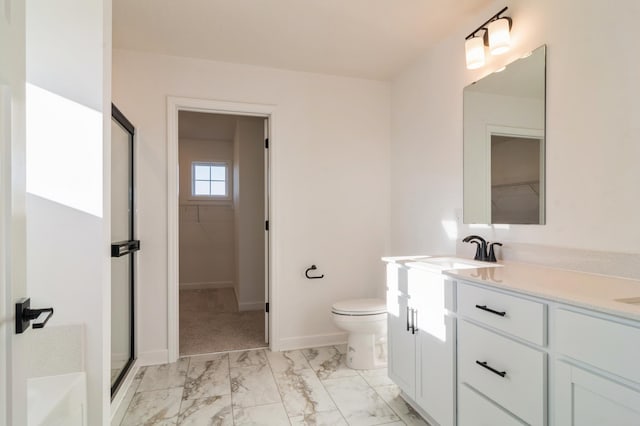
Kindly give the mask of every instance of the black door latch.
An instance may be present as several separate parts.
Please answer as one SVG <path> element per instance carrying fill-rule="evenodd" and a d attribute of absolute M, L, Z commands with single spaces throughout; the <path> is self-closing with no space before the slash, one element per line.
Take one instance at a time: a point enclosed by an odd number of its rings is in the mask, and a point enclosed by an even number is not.
<path fill-rule="evenodd" d="M 30 298 L 21 298 L 16 303 L 16 334 L 21 334 L 28 328 L 32 320 L 37 319 L 42 313 L 48 313 L 48 314 L 43 322 L 33 323 L 33 329 L 43 328 L 52 316 L 54 311 L 53 308 L 31 309 L 30 306 Z"/>

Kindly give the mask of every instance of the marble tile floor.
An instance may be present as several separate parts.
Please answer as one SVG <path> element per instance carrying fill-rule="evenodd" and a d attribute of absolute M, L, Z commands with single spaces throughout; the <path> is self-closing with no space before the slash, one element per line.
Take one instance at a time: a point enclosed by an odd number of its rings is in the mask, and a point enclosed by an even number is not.
<path fill-rule="evenodd" d="M 327 346 L 317 348 L 280 352 L 272 352 L 266 349 L 203 355 L 181 358 L 176 363 L 145 367 L 138 372 L 123 403 L 127 408 L 120 426 L 143 425 L 293 425 L 428 425 L 399 395 L 399 388 L 388 379 L 386 369 L 358 371 L 349 369 L 344 362 L 346 346 Z"/>

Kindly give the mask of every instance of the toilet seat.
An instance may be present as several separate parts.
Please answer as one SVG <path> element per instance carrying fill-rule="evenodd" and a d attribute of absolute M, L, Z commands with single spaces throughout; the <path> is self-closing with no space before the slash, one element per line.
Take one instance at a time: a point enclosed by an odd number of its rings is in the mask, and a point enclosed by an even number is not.
<path fill-rule="evenodd" d="M 332 307 L 332 313 L 337 315 L 354 316 L 368 316 L 382 314 L 387 312 L 385 301 L 380 299 L 353 299 L 336 302 Z"/>

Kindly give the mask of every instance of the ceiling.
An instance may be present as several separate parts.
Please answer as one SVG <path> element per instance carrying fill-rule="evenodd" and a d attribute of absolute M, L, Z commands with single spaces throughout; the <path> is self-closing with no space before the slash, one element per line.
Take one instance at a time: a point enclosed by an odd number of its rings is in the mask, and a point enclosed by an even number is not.
<path fill-rule="evenodd" d="M 423 52 L 436 42 L 450 33 L 457 23 L 491 3 L 491 0 L 148 0 L 113 0 L 113 47 L 163 54 L 311 72 L 381 80 L 387 80 L 413 62 Z M 463 54 L 462 40 L 459 54 Z"/>

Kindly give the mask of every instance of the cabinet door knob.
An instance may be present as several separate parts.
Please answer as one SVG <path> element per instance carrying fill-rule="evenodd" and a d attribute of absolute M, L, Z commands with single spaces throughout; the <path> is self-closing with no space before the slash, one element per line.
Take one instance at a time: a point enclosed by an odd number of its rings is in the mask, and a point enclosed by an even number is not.
<path fill-rule="evenodd" d="M 506 311 L 497 311 L 487 307 L 486 305 L 477 305 L 476 303 L 475 307 L 481 310 L 492 313 L 493 314 L 504 317 L 506 315 Z"/>

